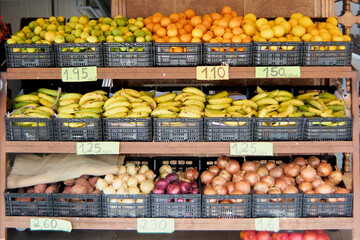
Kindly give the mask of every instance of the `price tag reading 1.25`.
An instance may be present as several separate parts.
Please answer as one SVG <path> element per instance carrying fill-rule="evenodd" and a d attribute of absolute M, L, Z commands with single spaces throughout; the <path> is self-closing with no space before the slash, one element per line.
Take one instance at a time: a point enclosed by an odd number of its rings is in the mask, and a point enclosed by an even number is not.
<path fill-rule="evenodd" d="M 277 232 L 280 230 L 279 223 L 279 218 L 256 218 L 255 221 L 255 230 L 258 231 L 270 231 Z"/>
<path fill-rule="evenodd" d="M 97 81 L 97 67 L 76 67 L 72 68 L 63 68 L 61 69 L 62 79 L 63 82 L 82 82 Z"/>
<path fill-rule="evenodd" d="M 94 155 L 113 154 L 119 154 L 120 148 L 120 143 L 118 142 L 78 142 L 77 145 L 77 155 Z"/>
<path fill-rule="evenodd" d="M 235 156 L 248 156 L 255 155 L 260 156 L 258 155 L 267 156 L 273 156 L 273 143 L 269 143 L 251 142 L 238 142 L 236 143 L 230 143 L 230 155 Z"/>
<path fill-rule="evenodd" d="M 256 67 L 255 77 L 258 78 L 291 78 L 300 77 L 301 75 L 301 70 L 299 66 L 291 66 L 281 67 L 277 67 L 273 66 L 275 67 Z"/>
<path fill-rule="evenodd" d="M 60 231 L 71 232 L 72 228 L 72 226 L 71 222 L 64 220 L 55 219 L 47 218 L 31 218 L 30 221 L 30 230 L 35 231 Z"/>
<path fill-rule="evenodd" d="M 197 66 L 196 69 L 196 79 L 199 80 L 228 80 L 229 78 L 229 67 L 227 66 Z"/>
<path fill-rule="evenodd" d="M 173 233 L 175 230 L 174 223 L 174 219 L 160 218 L 138 218 L 137 221 L 137 232 L 140 233 Z"/>

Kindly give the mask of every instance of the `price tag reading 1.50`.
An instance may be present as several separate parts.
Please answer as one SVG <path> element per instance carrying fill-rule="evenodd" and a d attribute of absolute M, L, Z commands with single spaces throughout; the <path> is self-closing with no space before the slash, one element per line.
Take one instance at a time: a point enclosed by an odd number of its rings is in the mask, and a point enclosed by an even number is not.
<path fill-rule="evenodd" d="M 258 155 L 267 156 L 273 156 L 273 143 L 269 143 L 251 142 L 238 142 L 236 143 L 230 143 L 230 155 L 235 156 L 250 156 L 255 155 L 260 156 Z"/>
<path fill-rule="evenodd" d="M 62 68 L 61 75 L 62 73 L 62 81 L 65 82 L 82 82 L 97 81 L 97 68 L 95 67 L 76 67 L 72 68 Z"/>
<path fill-rule="evenodd" d="M 270 231 L 277 232 L 280 230 L 279 223 L 279 218 L 256 218 L 255 221 L 255 230 L 258 231 Z"/>
<path fill-rule="evenodd" d="M 301 75 L 301 70 L 299 66 L 291 66 L 281 67 L 277 67 L 273 66 L 275 67 L 256 67 L 255 77 L 258 78 L 287 78 L 300 77 Z"/>
<path fill-rule="evenodd" d="M 197 66 L 196 69 L 196 79 L 199 80 L 228 80 L 229 78 L 229 67 L 227 66 Z"/>
<path fill-rule="evenodd" d="M 31 218 L 30 221 L 30 230 L 35 231 L 42 231 L 40 230 L 47 231 L 60 231 L 71 232 L 72 228 L 72 226 L 71 222 L 64 220 L 55 219 L 47 218 Z"/>
<path fill-rule="evenodd" d="M 118 142 L 78 142 L 77 145 L 77 155 L 93 155 L 112 154 L 119 154 L 120 148 L 120 143 Z"/>
<path fill-rule="evenodd" d="M 140 233 L 173 233 L 175 230 L 174 223 L 174 219 L 160 218 L 138 218 L 137 221 L 137 232 Z"/>

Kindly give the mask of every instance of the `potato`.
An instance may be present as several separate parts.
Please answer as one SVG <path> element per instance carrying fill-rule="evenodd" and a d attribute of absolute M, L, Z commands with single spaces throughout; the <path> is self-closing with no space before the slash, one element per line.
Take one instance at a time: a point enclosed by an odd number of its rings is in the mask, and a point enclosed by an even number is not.
<path fill-rule="evenodd" d="M 88 179 L 90 176 L 88 175 L 81 175 L 80 178 Z"/>
<path fill-rule="evenodd" d="M 73 186 L 75 183 L 75 179 L 67 179 L 69 180 L 65 180 L 64 183 L 66 186 Z"/>
<path fill-rule="evenodd" d="M 101 194 L 101 191 L 97 189 L 93 191 L 92 194 Z"/>
<path fill-rule="evenodd" d="M 24 188 L 20 188 L 16 191 L 19 193 L 24 193 L 25 192 Z"/>
<path fill-rule="evenodd" d="M 34 187 L 31 187 L 27 189 L 26 192 L 27 193 L 34 193 Z"/>
<path fill-rule="evenodd" d="M 99 177 L 97 176 L 95 177 L 89 178 L 88 181 L 92 187 L 95 187 L 97 180 L 98 182 Z"/>
<path fill-rule="evenodd" d="M 34 188 L 34 193 L 44 193 L 47 187 L 47 184 L 37 184 L 39 185 L 35 185 Z"/>
<path fill-rule="evenodd" d="M 48 187 L 47 188 L 45 191 L 46 194 L 55 193 L 59 192 L 58 191 L 58 185 L 53 185 L 55 184 L 51 185 Z"/>
<path fill-rule="evenodd" d="M 72 187 L 71 188 L 70 193 L 73 194 L 85 194 L 89 191 L 88 190 L 87 186 L 81 185 L 80 184 L 76 184 Z"/>

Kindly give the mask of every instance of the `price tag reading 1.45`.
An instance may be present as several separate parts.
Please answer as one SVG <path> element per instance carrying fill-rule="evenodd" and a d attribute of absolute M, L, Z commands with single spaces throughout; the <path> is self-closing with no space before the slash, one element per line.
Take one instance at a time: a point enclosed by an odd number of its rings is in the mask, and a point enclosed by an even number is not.
<path fill-rule="evenodd" d="M 77 145 L 77 155 L 93 155 L 112 154 L 119 154 L 120 148 L 120 143 L 118 142 L 78 142 Z"/>
<path fill-rule="evenodd" d="M 63 82 L 82 82 L 97 81 L 97 67 L 76 67 L 72 68 L 63 68 L 61 69 L 62 79 Z"/>
<path fill-rule="evenodd" d="M 227 66 L 197 66 L 196 69 L 196 79 L 199 80 L 228 80 L 229 78 L 229 67 Z"/>
<path fill-rule="evenodd" d="M 258 231 L 270 231 L 277 232 L 280 230 L 279 223 L 279 218 L 256 218 L 255 221 L 255 230 Z"/>
<path fill-rule="evenodd" d="M 31 218 L 30 221 L 30 230 L 35 231 L 60 231 L 71 232 L 72 228 L 72 226 L 71 222 L 64 220 L 55 219 L 47 218 Z"/>
<path fill-rule="evenodd" d="M 258 78 L 289 78 L 300 77 L 301 75 L 301 70 L 299 66 L 291 66 L 281 67 L 277 67 L 273 66 L 275 67 L 256 67 L 255 77 Z"/>
<path fill-rule="evenodd" d="M 248 156 L 255 155 L 260 156 L 258 155 L 267 156 L 273 156 L 273 143 L 247 142 L 239 142 L 235 143 L 230 143 L 230 155 L 235 156 Z"/>
<path fill-rule="evenodd" d="M 140 233 L 173 233 L 175 230 L 174 223 L 174 219 L 160 218 L 138 218 L 137 221 L 137 232 Z"/>

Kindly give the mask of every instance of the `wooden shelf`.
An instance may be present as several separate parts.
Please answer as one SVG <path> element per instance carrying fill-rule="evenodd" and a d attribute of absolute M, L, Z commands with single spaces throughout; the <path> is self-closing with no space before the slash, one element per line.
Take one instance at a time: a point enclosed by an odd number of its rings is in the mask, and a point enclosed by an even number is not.
<path fill-rule="evenodd" d="M 98 68 L 98 74 L 97 72 L 98 79 L 159 79 L 163 80 L 178 79 L 196 79 L 196 67 L 157 67 L 143 68 L 135 67 L 133 68 Z M 36 80 L 61 80 L 61 68 L 9 68 L 6 73 L 2 73 L 2 77 L 7 79 Z M 301 78 L 349 78 L 354 76 L 352 67 L 301 67 Z M 232 79 L 255 79 L 255 67 L 230 67 L 229 76 Z"/>
<path fill-rule="evenodd" d="M 157 154 L 162 155 L 166 154 L 187 155 L 213 155 L 230 154 L 230 142 L 120 142 L 120 154 Z M 321 153 L 352 152 L 354 146 L 352 141 L 336 141 L 320 142 L 306 141 L 304 142 L 273 142 L 274 150 L 274 154 L 282 154 L 291 153 L 298 154 Z M 8 153 L 76 153 L 76 142 L 40 142 L 36 141 L 32 142 L 28 141 L 6 141 L 5 146 Z"/>
<path fill-rule="evenodd" d="M 186 231 L 199 231 L 207 229 L 213 231 L 226 231 L 255 230 L 255 219 L 211 219 L 201 218 L 199 219 L 175 219 L 175 231 L 181 230 Z M 293 230 L 316 229 L 352 229 L 354 225 L 354 218 L 280 218 L 280 230 Z M 137 230 L 137 218 L 88 218 L 68 217 L 70 218 L 62 217 L 55 217 L 53 218 L 71 221 L 73 229 L 89 229 L 96 230 L 94 229 L 115 230 Z M 35 217 L 11 217 L 7 216 L 5 219 L 5 227 L 10 228 L 30 228 L 30 219 Z"/>

